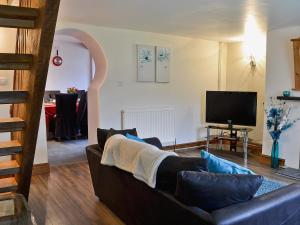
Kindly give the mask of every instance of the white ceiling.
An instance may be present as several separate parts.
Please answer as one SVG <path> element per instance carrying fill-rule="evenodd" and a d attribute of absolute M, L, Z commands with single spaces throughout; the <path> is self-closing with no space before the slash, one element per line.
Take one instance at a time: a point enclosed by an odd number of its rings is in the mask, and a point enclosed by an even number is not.
<path fill-rule="evenodd" d="M 215 40 L 230 41 L 239 39 L 244 34 L 245 26 L 248 17 L 251 16 L 255 19 L 259 29 L 263 31 L 290 26 L 300 25 L 300 0 L 61 0 L 61 7 L 59 20 L 83 23 L 104 26 L 137 30 L 178 35 L 192 37 L 197 37 Z"/>

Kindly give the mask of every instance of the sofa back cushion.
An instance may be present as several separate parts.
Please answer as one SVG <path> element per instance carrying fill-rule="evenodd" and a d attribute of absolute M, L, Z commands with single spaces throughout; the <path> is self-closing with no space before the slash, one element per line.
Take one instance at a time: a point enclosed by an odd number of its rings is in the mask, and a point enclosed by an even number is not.
<path fill-rule="evenodd" d="M 209 212 L 235 204 L 247 201 L 253 198 L 253 197 L 262 183 L 263 181 L 263 177 L 258 175 L 247 175 L 217 174 L 204 172 L 182 171 L 178 173 L 177 181 L 177 185 L 175 194 L 176 198 L 186 205 L 191 206 L 195 206 Z"/>
<path fill-rule="evenodd" d="M 129 134 L 133 136 L 138 136 L 136 128 L 130 129 L 120 130 L 116 130 L 112 128 L 111 128 L 108 134 L 108 135 L 107 139 L 108 138 L 114 135 L 119 134 L 120 134 L 126 137 L 126 134 Z"/>
<path fill-rule="evenodd" d="M 117 134 L 121 134 L 125 136 L 126 136 L 127 133 L 131 135 L 137 136 L 137 133 L 136 128 L 123 130 L 117 130 L 110 128 L 112 129 L 104 129 L 98 128 L 97 131 L 97 136 L 98 142 L 100 149 L 101 150 L 103 151 L 106 141 L 110 136 Z"/>
<path fill-rule="evenodd" d="M 179 157 L 169 156 L 161 162 L 157 172 L 156 187 L 158 189 L 169 192 L 169 193 L 174 194 L 174 193 L 176 189 L 177 178 L 177 174 L 178 172 L 187 170 L 190 171 L 207 171 L 207 162 L 205 159 L 192 157 Z"/>
<path fill-rule="evenodd" d="M 110 130 L 108 129 L 104 129 L 98 128 L 97 131 L 97 137 L 98 143 L 100 150 L 102 150 L 103 151 L 105 143 L 107 139 L 107 136 Z"/>

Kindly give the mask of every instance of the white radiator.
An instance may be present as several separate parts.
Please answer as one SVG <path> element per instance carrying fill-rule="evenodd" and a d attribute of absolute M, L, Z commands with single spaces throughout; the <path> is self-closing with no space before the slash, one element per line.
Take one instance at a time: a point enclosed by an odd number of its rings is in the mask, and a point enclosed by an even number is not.
<path fill-rule="evenodd" d="M 163 145 L 170 145 L 174 144 L 175 140 L 175 109 L 167 107 L 166 108 L 136 109 L 130 109 L 121 111 L 122 117 L 122 129 L 127 129 L 136 128 L 138 133 L 139 137 L 144 138 L 154 137 L 158 137 L 161 141 Z"/>

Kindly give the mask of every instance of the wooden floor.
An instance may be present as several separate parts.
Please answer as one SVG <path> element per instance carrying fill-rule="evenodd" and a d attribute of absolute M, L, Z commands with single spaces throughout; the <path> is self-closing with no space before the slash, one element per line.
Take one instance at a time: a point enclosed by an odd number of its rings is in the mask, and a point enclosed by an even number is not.
<path fill-rule="evenodd" d="M 38 175 L 33 177 L 32 179 L 29 203 L 38 224 L 43 225 L 122 225 L 122 222 L 94 196 L 90 175 L 87 162 L 86 161 L 66 165 L 52 166 L 50 175 Z M 277 175 L 268 167 L 255 162 L 250 157 L 248 166 L 257 173 L 268 177 L 274 179 L 290 183 L 294 182 L 294 181 Z M 178 154 L 185 156 L 190 156 L 194 157 L 199 156 L 200 149 L 188 149 L 177 151 Z M 218 151 L 217 154 L 223 157 L 239 163 L 243 162 L 241 157 L 225 152 Z"/>
<path fill-rule="evenodd" d="M 87 162 L 81 162 L 72 164 L 60 166 L 52 166 L 50 175 L 39 175 L 32 178 L 29 200 L 29 204 L 38 225 L 124 225 L 113 213 L 102 204 L 94 194 Z"/>

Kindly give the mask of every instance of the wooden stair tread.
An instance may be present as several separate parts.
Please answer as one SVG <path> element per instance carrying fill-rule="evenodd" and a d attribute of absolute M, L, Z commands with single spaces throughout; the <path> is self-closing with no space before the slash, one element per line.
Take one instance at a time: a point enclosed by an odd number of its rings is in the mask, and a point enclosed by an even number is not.
<path fill-rule="evenodd" d="M 0 156 L 2 156 L 16 154 L 22 151 L 22 147 L 20 143 L 17 140 L 14 140 L 10 141 L 0 142 Z"/>
<path fill-rule="evenodd" d="M 15 117 L 11 117 L 13 118 L 0 118 L 0 132 L 4 132 L 19 131 L 23 130 L 25 126 L 25 122 L 21 118 Z"/>
<path fill-rule="evenodd" d="M 0 193 L 8 192 L 12 192 L 17 190 L 17 183 L 15 178 L 14 177 L 10 177 L 8 178 L 4 178 L 0 179 Z"/>
<path fill-rule="evenodd" d="M 39 15 L 39 10 L 34 8 L 21 7 L 4 5 L 0 5 L 0 26 L 4 27 L 21 28 L 34 28 L 36 24 L 35 23 Z"/>
<path fill-rule="evenodd" d="M 12 117 L 10 118 L 0 118 L 0 123 L 4 123 L 17 122 L 22 122 L 23 120 L 21 118 L 17 117 Z"/>
<path fill-rule="evenodd" d="M 33 60 L 33 56 L 30 54 L 22 54 L 4 53 L 0 53 L 0 70 L 27 70 L 31 69 L 32 64 Z"/>
<path fill-rule="evenodd" d="M 18 168 L 19 166 L 19 165 L 16 160 L 10 160 L 8 161 L 4 161 L 0 162 L 0 170 L 14 168 Z"/>
<path fill-rule="evenodd" d="M 0 162 L 0 175 L 11 175 L 19 173 L 20 169 L 20 167 L 16 160 L 8 160 L 10 161 L 6 161 Z"/>
<path fill-rule="evenodd" d="M 8 104 L 21 103 L 25 103 L 27 99 L 28 95 L 28 92 L 26 91 L 0 91 L 0 104 Z"/>

